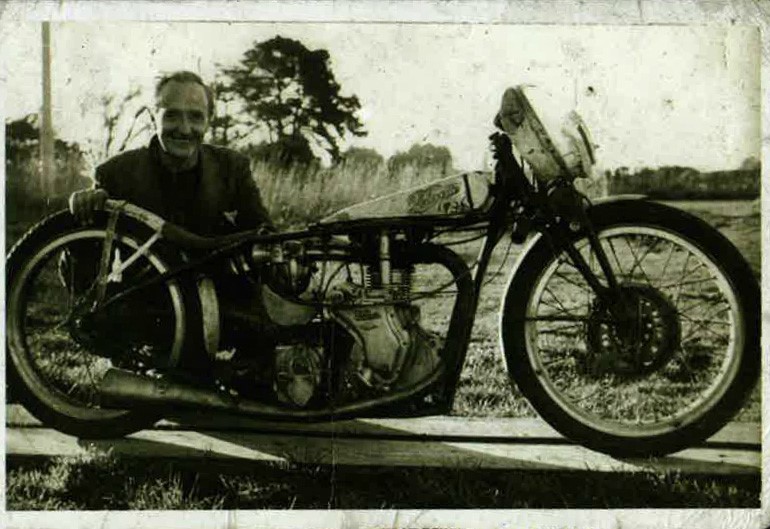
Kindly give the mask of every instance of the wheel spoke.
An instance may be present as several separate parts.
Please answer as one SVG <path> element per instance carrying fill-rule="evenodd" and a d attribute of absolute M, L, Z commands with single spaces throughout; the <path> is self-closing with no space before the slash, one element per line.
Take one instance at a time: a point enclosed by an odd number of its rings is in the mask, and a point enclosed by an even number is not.
<path fill-rule="evenodd" d="M 550 294 L 559 307 L 557 307 L 551 304 L 547 305 L 555 308 L 559 308 L 565 313 L 571 315 L 575 315 L 575 311 L 570 309 L 566 308 L 559 298 L 549 289 L 546 289 L 546 292 Z M 541 300 L 542 303 L 545 303 L 545 300 Z"/>
<path fill-rule="evenodd" d="M 619 275 L 624 276 L 628 275 L 624 271 L 621 263 L 617 254 L 617 251 L 614 244 L 613 240 L 609 238 L 608 243 L 611 249 L 612 254 L 618 267 Z"/>
<path fill-rule="evenodd" d="M 666 258 L 665 262 L 661 270 L 660 277 L 666 277 L 666 273 L 674 252 L 676 248 L 673 243 L 669 242 L 669 251 Z"/>
<path fill-rule="evenodd" d="M 731 322 L 722 320 L 706 319 L 696 319 L 685 316 L 679 313 L 679 316 L 691 323 L 697 323 L 705 325 L 718 325 L 731 326 L 732 324 Z"/>
<path fill-rule="evenodd" d="M 556 272 L 555 276 L 576 287 L 590 294 L 594 292 L 588 287 L 579 283 L 560 272 Z"/>
<path fill-rule="evenodd" d="M 534 321 L 557 322 L 575 322 L 584 323 L 590 319 L 586 316 L 577 316 L 569 315 L 561 316 L 544 315 L 540 316 L 527 317 L 525 321 Z"/>
<path fill-rule="evenodd" d="M 695 279 L 677 282 L 675 283 L 668 283 L 660 285 L 656 288 L 663 289 L 675 288 L 679 287 L 696 285 L 704 283 L 712 282 L 715 280 L 710 277 L 709 278 Z"/>
<path fill-rule="evenodd" d="M 682 338 L 682 342 L 689 340 L 695 333 L 703 329 L 708 330 L 706 327 L 707 322 L 703 321 L 694 326 L 687 335 Z M 728 308 L 722 311 L 725 312 L 730 309 Z M 709 317 L 717 315 L 716 314 L 712 314 Z"/>
<path fill-rule="evenodd" d="M 653 283 L 650 279 L 642 266 L 642 262 L 646 257 L 655 245 L 655 243 L 652 244 L 642 256 L 641 259 L 635 250 L 628 239 L 626 239 L 629 249 L 634 259 L 634 263 L 631 269 L 627 275 L 632 278 L 634 271 L 638 268 L 644 277 L 648 285 L 653 285 Z M 637 241 L 641 241 L 641 237 L 637 237 Z M 639 246 L 641 246 L 641 242 L 639 242 Z"/>
<path fill-rule="evenodd" d="M 722 299 L 709 299 L 705 297 L 707 293 L 703 293 L 698 296 L 694 296 L 695 301 L 685 305 L 683 301 L 677 308 L 678 313 L 688 313 L 696 311 L 696 309 L 702 308 L 706 309 L 726 304 L 726 300 Z M 687 299 L 693 299 L 692 297 Z"/>

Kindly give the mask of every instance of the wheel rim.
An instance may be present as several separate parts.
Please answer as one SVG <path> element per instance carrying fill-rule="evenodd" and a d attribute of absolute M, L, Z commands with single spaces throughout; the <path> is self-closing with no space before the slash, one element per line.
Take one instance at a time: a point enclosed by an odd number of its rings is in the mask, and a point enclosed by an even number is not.
<path fill-rule="evenodd" d="M 70 316 L 78 298 L 73 281 L 77 268 L 64 271 L 59 260 L 65 251 L 81 251 L 85 248 L 101 248 L 105 230 L 90 229 L 72 232 L 52 240 L 40 248 L 22 265 L 8 294 L 7 326 L 9 353 L 21 378 L 30 391 L 47 406 L 59 413 L 81 420 L 106 420 L 118 418 L 126 414 L 127 410 L 100 408 L 97 388 L 101 378 L 108 369 L 117 366 L 113 359 L 94 354 L 93 344 L 84 344 L 76 332 Z M 137 340 L 140 335 L 131 331 L 135 315 L 158 326 L 157 332 L 152 328 L 152 343 L 168 345 L 170 357 L 179 357 L 185 330 L 185 317 L 179 285 L 172 280 L 157 290 L 166 294 L 141 305 L 143 309 L 130 315 L 112 310 L 111 316 L 124 314 L 131 318 L 113 318 L 107 333 L 108 339 L 98 343 L 117 350 L 128 344 L 150 355 L 158 352 L 149 350 L 149 342 L 143 345 Z M 169 266 L 157 255 L 151 251 L 139 255 L 109 288 L 114 293 L 130 282 L 165 272 Z M 132 237 L 116 234 L 110 259 L 113 271 L 136 253 L 142 245 Z M 127 349 L 121 356 L 121 362 L 129 357 Z"/>
<path fill-rule="evenodd" d="M 602 231 L 598 237 L 623 288 L 650 292 L 646 296 L 652 312 L 670 305 L 678 318 L 678 329 L 664 328 L 672 320 L 664 318 L 640 320 L 653 327 L 660 319 L 660 328 L 648 336 L 636 335 L 636 349 L 646 349 L 650 356 L 645 369 L 621 369 L 617 356 L 604 353 L 588 338 L 597 319 L 595 295 L 563 254 L 549 264 L 537 279 L 526 309 L 525 336 L 528 356 L 537 378 L 548 395 L 562 410 L 581 423 L 608 434 L 627 437 L 662 435 L 697 421 L 720 400 L 737 376 L 745 338 L 743 328 L 744 315 L 728 279 L 719 267 L 688 239 L 658 227 L 623 226 Z M 599 278 L 603 277 L 589 244 L 583 239 L 576 246 Z M 664 334 L 669 351 L 659 351 L 653 337 Z M 615 345 L 626 351 L 631 347 L 630 342 L 619 340 Z"/>

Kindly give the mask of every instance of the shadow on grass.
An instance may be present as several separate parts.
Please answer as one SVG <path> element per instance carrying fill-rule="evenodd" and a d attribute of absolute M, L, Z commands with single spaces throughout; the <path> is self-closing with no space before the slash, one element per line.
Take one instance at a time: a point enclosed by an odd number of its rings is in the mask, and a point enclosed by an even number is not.
<path fill-rule="evenodd" d="M 730 476 L 717 478 L 702 476 L 683 476 L 677 473 L 642 473 L 631 475 L 592 474 L 585 472 L 564 473 L 499 470 L 306 466 L 278 464 L 255 467 L 241 465 L 238 473 L 234 467 L 225 475 L 221 470 L 185 462 L 152 462 L 110 458 L 84 462 L 58 460 L 36 467 L 28 463 L 8 466 L 8 510 L 110 509 L 314 509 L 501 508 L 614 508 L 637 507 L 678 508 L 755 508 L 759 506 L 760 476 Z"/>

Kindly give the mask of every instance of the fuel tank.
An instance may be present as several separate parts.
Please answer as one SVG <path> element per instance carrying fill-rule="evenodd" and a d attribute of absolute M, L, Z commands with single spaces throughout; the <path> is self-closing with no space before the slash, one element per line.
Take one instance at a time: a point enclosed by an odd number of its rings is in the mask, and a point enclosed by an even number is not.
<path fill-rule="evenodd" d="M 321 224 L 336 222 L 363 219 L 410 216 L 462 214 L 486 209 L 491 202 L 490 186 L 495 178 L 491 172 L 476 171 L 463 173 L 433 181 L 423 185 L 390 194 L 343 209 L 321 220 Z"/>

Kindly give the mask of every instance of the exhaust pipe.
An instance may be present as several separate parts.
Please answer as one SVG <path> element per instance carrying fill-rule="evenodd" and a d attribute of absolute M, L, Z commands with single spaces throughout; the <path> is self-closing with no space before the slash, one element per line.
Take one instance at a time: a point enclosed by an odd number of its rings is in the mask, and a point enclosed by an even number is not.
<path fill-rule="evenodd" d="M 161 378 L 150 377 L 119 369 L 112 368 L 107 371 L 100 384 L 99 389 L 103 404 L 107 407 L 131 407 L 135 406 L 160 407 L 177 406 L 199 408 L 242 414 L 285 415 L 286 410 L 252 401 L 240 399 L 222 391 L 194 386 Z"/>
<path fill-rule="evenodd" d="M 217 389 L 203 388 L 161 378 L 155 378 L 120 369 L 111 368 L 105 374 L 98 389 L 105 407 L 125 408 L 130 407 L 182 407 L 213 410 L 236 414 L 257 416 L 274 419 L 320 419 L 331 415 L 340 416 L 356 413 L 397 402 L 405 397 L 419 393 L 438 382 L 443 374 L 443 369 L 439 368 L 425 379 L 409 388 L 394 392 L 375 400 L 349 404 L 333 408 L 309 410 L 291 409 L 264 404 L 256 401 L 238 398 Z"/>

